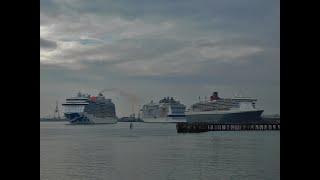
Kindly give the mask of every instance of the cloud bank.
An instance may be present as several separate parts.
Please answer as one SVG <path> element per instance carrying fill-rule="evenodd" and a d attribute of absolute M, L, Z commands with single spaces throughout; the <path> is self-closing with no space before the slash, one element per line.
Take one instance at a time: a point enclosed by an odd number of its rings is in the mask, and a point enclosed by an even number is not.
<path fill-rule="evenodd" d="M 150 1 L 140 0 L 136 1 L 124 0 L 115 1 L 99 0 L 90 1 L 80 0 L 41 0 L 40 15 L 40 36 L 41 106 L 40 115 L 51 113 L 51 105 L 59 98 L 61 102 L 66 97 L 81 89 L 96 92 L 100 89 L 108 88 L 129 89 L 146 101 L 152 98 L 156 99 L 173 94 L 178 97 L 189 106 L 198 95 L 206 95 L 217 89 L 223 90 L 220 94 L 228 96 L 234 92 L 243 91 L 252 96 L 259 98 L 262 108 L 271 113 L 278 113 L 280 109 L 279 95 L 280 91 L 280 33 L 279 2 L 275 0 L 260 0 L 256 1 L 236 0 L 219 1 L 215 0 L 159 1 Z M 119 115 L 126 114 L 131 105 L 125 100 L 120 99 L 118 103 Z"/>

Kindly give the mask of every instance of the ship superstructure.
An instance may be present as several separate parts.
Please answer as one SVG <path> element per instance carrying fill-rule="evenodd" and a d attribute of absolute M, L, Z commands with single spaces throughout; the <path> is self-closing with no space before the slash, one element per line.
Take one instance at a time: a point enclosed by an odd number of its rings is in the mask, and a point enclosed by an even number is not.
<path fill-rule="evenodd" d="M 66 103 L 62 104 L 64 108 L 64 114 L 71 124 L 110 124 L 117 123 L 117 119 L 116 115 L 115 106 L 111 99 L 106 99 L 101 92 L 96 96 L 91 96 L 87 94 L 83 94 L 79 92 L 76 97 L 67 98 Z"/>

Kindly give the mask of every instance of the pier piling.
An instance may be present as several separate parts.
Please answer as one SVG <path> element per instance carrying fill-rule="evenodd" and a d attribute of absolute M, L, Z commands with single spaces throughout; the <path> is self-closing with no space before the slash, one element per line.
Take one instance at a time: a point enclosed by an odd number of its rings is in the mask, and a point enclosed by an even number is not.
<path fill-rule="evenodd" d="M 180 122 L 176 124 L 176 128 L 178 133 L 196 133 L 212 131 L 264 131 L 269 130 L 267 131 L 276 130 L 280 130 L 280 123 L 276 122 L 272 122 L 266 123 L 266 122 L 246 123 L 236 123 L 238 124 L 232 123 L 199 123 L 201 122 L 193 123 Z"/>

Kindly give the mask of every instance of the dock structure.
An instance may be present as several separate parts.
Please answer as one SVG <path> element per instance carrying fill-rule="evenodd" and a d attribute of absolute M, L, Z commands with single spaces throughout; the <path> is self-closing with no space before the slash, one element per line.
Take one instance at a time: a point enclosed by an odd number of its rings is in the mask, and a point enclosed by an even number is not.
<path fill-rule="evenodd" d="M 280 122 L 263 122 L 243 123 L 206 123 L 202 122 L 194 123 L 182 122 L 180 122 L 176 124 L 176 128 L 178 133 L 196 133 L 212 131 L 256 131 L 275 130 L 280 130 Z"/>

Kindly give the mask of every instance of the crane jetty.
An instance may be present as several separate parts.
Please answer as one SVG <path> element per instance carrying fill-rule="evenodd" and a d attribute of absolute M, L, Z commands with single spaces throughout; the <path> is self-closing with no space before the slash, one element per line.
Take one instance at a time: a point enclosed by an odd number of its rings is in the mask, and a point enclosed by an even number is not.
<path fill-rule="evenodd" d="M 46 117 L 40 118 L 40 121 L 47 122 L 53 122 L 68 121 L 64 118 L 61 118 L 60 116 L 60 112 L 58 106 L 58 102 L 56 102 L 56 106 L 55 108 L 53 117 Z"/>

